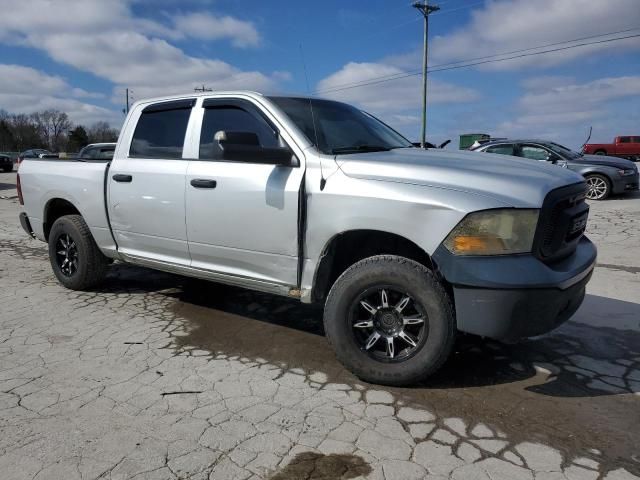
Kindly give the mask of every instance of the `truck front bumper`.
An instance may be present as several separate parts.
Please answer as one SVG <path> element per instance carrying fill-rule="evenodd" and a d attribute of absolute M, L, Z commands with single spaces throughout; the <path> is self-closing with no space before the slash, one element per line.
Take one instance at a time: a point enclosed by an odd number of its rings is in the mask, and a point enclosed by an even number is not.
<path fill-rule="evenodd" d="M 532 255 L 495 256 L 488 257 L 454 256 L 441 245 L 432 257 L 442 276 L 452 285 L 458 330 L 508 342 L 549 332 L 570 318 L 580 306 L 585 296 L 585 288 L 592 275 L 596 259 L 596 248 L 585 236 L 579 243 L 575 252 L 569 257 L 549 266 Z"/>
<path fill-rule="evenodd" d="M 639 188 L 639 174 L 637 173 L 634 175 L 620 176 L 619 178 L 613 181 L 612 188 L 612 194 L 621 194 L 626 192 L 638 190 Z"/>

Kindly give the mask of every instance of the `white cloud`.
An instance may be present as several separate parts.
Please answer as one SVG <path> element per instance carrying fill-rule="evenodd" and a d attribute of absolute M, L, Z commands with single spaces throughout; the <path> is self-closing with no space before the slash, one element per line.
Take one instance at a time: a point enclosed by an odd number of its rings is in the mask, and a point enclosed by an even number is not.
<path fill-rule="evenodd" d="M 61 77 L 48 75 L 32 68 L 18 65 L 6 64 L 0 64 L 0 92 L 7 94 L 24 94 L 37 92 L 44 95 L 51 94 L 55 94 L 59 92 L 68 90 L 69 86 L 65 80 Z"/>
<path fill-rule="evenodd" d="M 635 28 L 640 24 L 640 11 L 637 0 L 609 0 L 605 2 L 594 2 L 589 0 L 488 0 L 484 6 L 471 11 L 469 21 L 449 34 L 433 36 L 430 40 L 430 51 L 429 65 L 433 67 L 480 58 L 493 61 L 515 56 L 520 54 L 503 55 L 504 53 L 525 50 L 521 54 L 530 54 L 567 46 L 574 46 L 584 43 L 611 39 L 640 33 L 637 29 L 624 33 L 593 38 L 560 45 L 538 48 L 531 48 Z M 492 63 L 479 64 L 476 68 L 483 70 L 513 70 L 528 68 L 539 70 L 559 65 L 578 58 L 587 60 L 605 53 L 625 52 L 640 49 L 640 37 L 579 47 Z M 384 59 L 385 63 L 412 70 L 419 69 L 422 63 L 422 48 L 391 56 Z M 437 16 L 432 20 L 437 23 Z"/>
<path fill-rule="evenodd" d="M 376 78 L 400 75 L 407 73 L 397 67 L 380 63 L 362 63 L 350 62 L 334 73 L 319 82 L 317 88 L 320 95 L 326 97 L 355 103 L 370 111 L 379 113 L 394 112 L 400 112 L 409 109 L 414 109 L 421 104 L 421 76 L 411 76 L 387 82 L 375 83 L 337 91 L 329 91 L 358 82 L 377 81 Z M 474 101 L 478 99 L 479 95 L 475 90 L 446 83 L 431 79 L 428 86 L 429 92 L 428 98 L 430 103 L 457 103 Z"/>
<path fill-rule="evenodd" d="M 227 38 L 231 39 L 234 46 L 241 47 L 259 46 L 261 39 L 259 33 L 251 22 L 241 20 L 228 16 L 214 16 L 206 12 L 193 12 L 186 14 L 180 14 L 173 17 L 174 24 L 179 33 L 185 36 L 209 40 L 214 40 Z"/>
<path fill-rule="evenodd" d="M 422 76 L 411 76 L 377 84 L 378 77 L 392 77 L 405 75 L 407 72 L 395 66 L 382 63 L 362 63 L 350 62 L 336 72 L 321 80 L 317 86 L 319 96 L 338 100 L 354 104 L 379 117 L 393 127 L 412 138 L 417 138 L 421 121 L 419 113 L 422 96 Z M 430 79 L 428 85 L 428 105 L 441 104 L 461 104 L 478 100 L 481 96 L 473 89 Z M 373 83 L 343 90 L 330 91 L 359 82 L 369 82 Z"/>
<path fill-rule="evenodd" d="M 128 87 L 134 90 L 138 99 L 150 96 L 189 92 L 197 85 L 203 84 L 215 89 L 236 89 L 243 88 L 267 91 L 275 90 L 284 73 L 265 74 L 257 71 L 244 71 L 220 60 L 194 57 L 168 42 L 188 34 L 201 37 L 214 34 L 207 32 L 208 28 L 217 25 L 219 38 L 230 38 L 239 45 L 249 45 L 259 42 L 259 35 L 247 22 L 235 21 L 230 17 L 217 18 L 205 14 L 199 24 L 196 18 L 187 14 L 176 17 L 177 30 L 155 21 L 135 17 L 130 7 L 130 0 L 67 0 L 63 3 L 49 0 L 3 0 L 3 13 L 0 17 L 0 42 L 17 44 L 43 50 L 56 61 L 114 82 L 114 102 L 122 105 L 122 96 L 118 93 Z"/>
<path fill-rule="evenodd" d="M 102 95 L 72 87 L 62 77 L 50 75 L 32 68 L 18 65 L 0 64 L 0 108 L 12 113 L 23 113 L 28 114 L 47 109 L 58 109 L 66 112 L 74 123 L 87 125 L 101 120 L 109 122 L 118 127 L 124 117 L 120 114 L 105 108 L 81 101 L 80 98 L 92 98 Z"/>
<path fill-rule="evenodd" d="M 452 33 L 432 39 L 431 57 L 433 65 L 516 50 L 636 27 L 640 24 L 640 11 L 637 0 L 610 0 L 603 2 L 588 0 L 496 0 L 487 2 L 485 7 L 471 11 L 471 21 Z M 539 68 L 557 65 L 576 58 L 590 56 L 597 52 L 640 48 L 640 38 L 583 47 L 481 66 L 487 69 L 511 69 L 527 66 Z M 408 61 L 399 57 L 398 61 Z"/>
<path fill-rule="evenodd" d="M 631 110 L 640 106 L 631 107 L 640 97 L 640 75 L 604 78 L 580 84 L 574 82 L 562 85 L 558 85 L 544 89 L 540 86 L 549 81 L 549 77 L 528 79 L 524 84 L 530 88 L 517 102 L 514 119 L 503 122 L 497 129 L 497 135 L 539 137 L 566 141 L 575 146 L 580 144 L 589 127 L 593 124 L 595 133 L 604 138 L 615 135 L 616 130 L 627 124 L 631 125 L 638 120 L 636 114 L 635 119 L 630 114 L 621 119 L 619 113 L 610 111 L 609 102 L 629 97 Z M 558 82 L 556 77 L 552 83 Z"/>

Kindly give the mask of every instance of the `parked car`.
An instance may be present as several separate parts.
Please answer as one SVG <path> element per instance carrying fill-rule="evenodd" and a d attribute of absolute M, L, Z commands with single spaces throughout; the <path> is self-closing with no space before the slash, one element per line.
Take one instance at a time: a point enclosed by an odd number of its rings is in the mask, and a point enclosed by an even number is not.
<path fill-rule="evenodd" d="M 160 98 L 136 103 L 129 113 L 111 161 L 80 162 L 27 159 L 19 167 L 20 222 L 27 233 L 47 243 L 53 272 L 63 286 L 78 290 L 95 288 L 104 277 L 111 259 L 322 304 L 326 335 L 341 362 L 364 380 L 401 386 L 422 380 L 438 369 L 450 354 L 457 331 L 510 341 L 547 332 L 570 318 L 582 302 L 596 260 L 596 249 L 584 234 L 589 210 L 584 179 L 568 169 L 551 169 L 535 162 L 464 152 L 420 149 L 377 119 L 348 104 L 315 98 L 271 97 L 249 92 L 210 93 Z"/>
<path fill-rule="evenodd" d="M 582 149 L 582 153 L 587 154 L 604 155 L 620 157 L 635 161 L 640 161 L 640 136 L 617 136 L 611 144 L 585 144 Z"/>
<path fill-rule="evenodd" d="M 13 169 L 13 159 L 9 156 L 4 154 L 0 154 L 0 169 L 1 169 L 5 172 L 11 172 Z"/>
<path fill-rule="evenodd" d="M 30 149 L 20 153 L 18 157 L 18 163 L 27 158 L 33 159 L 34 158 L 40 158 L 41 155 L 52 155 L 50 154 L 52 153 L 47 150 L 43 149 Z"/>
<path fill-rule="evenodd" d="M 86 146 L 78 153 L 77 157 L 78 159 L 93 160 L 97 160 L 112 159 L 114 154 L 116 143 L 96 143 L 94 144 L 90 144 Z"/>
<path fill-rule="evenodd" d="M 639 179 L 638 168 L 633 162 L 620 158 L 582 154 L 550 141 L 538 140 L 514 140 L 502 139 L 482 144 L 473 151 L 501 154 L 520 157 L 557 164 L 582 175 L 588 184 L 587 198 L 594 200 L 604 200 L 611 194 L 620 194 L 639 189 Z"/>

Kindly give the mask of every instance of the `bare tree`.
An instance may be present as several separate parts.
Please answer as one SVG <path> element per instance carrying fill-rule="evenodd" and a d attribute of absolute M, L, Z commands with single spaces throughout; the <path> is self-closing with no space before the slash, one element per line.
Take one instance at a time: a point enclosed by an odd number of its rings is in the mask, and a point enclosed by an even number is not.
<path fill-rule="evenodd" d="M 100 121 L 95 123 L 87 129 L 88 138 L 90 143 L 98 143 L 113 142 L 117 141 L 118 135 L 118 131 L 110 126 L 107 122 Z"/>
<path fill-rule="evenodd" d="M 37 127 L 33 122 L 30 116 L 23 114 L 19 114 L 17 115 L 11 115 L 8 121 L 16 150 L 23 150 L 29 148 L 37 148 L 45 146 L 44 140 L 40 135 L 39 129 Z"/>
<path fill-rule="evenodd" d="M 32 119 L 44 140 L 49 148 L 54 151 L 59 150 L 66 142 L 68 132 L 72 126 L 67 114 L 58 110 L 47 110 L 32 114 Z"/>

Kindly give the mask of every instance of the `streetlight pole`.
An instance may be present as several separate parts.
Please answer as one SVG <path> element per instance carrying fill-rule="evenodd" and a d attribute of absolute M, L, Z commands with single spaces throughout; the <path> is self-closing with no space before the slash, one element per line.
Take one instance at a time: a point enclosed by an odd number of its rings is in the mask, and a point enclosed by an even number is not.
<path fill-rule="evenodd" d="M 422 101 L 422 116 L 421 139 L 420 144 L 423 149 L 425 148 L 426 138 L 426 120 L 427 98 L 427 70 L 428 48 L 428 16 L 432 13 L 440 9 L 437 5 L 428 5 L 428 0 L 424 0 L 423 3 L 417 2 L 413 3 L 413 7 L 419 10 L 422 14 L 424 18 L 424 29 L 423 52 L 423 70 Z"/>

